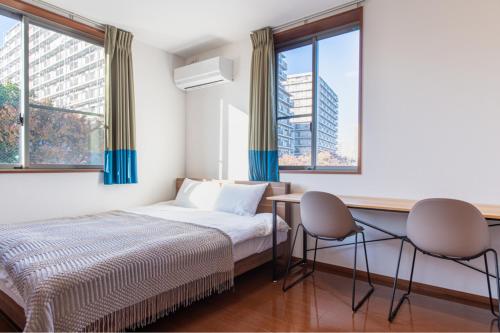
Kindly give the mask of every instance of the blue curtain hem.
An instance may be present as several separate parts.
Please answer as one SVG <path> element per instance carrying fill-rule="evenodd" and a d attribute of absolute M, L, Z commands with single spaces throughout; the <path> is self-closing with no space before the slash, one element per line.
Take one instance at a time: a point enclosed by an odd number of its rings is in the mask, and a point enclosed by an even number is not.
<path fill-rule="evenodd" d="M 255 181 L 279 181 L 278 151 L 276 150 L 269 151 L 265 150 L 249 150 L 249 160 L 250 172 L 249 176 L 250 180 Z"/>
<path fill-rule="evenodd" d="M 104 178 L 104 185 L 121 184 L 130 184 L 137 183 L 137 155 L 135 150 L 127 150 L 106 150 L 105 153 Z"/>

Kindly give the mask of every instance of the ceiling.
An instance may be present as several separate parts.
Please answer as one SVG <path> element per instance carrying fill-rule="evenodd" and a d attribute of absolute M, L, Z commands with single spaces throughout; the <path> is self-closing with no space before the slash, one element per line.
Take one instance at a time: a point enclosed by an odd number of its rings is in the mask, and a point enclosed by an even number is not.
<path fill-rule="evenodd" d="M 251 31 L 267 26 L 275 26 L 313 14 L 340 5 L 347 0 L 44 0 L 47 2 L 101 23 L 111 24 L 133 32 L 136 39 L 182 57 L 188 57 L 209 49 L 215 48 L 227 43 L 242 40 L 248 37 Z"/>

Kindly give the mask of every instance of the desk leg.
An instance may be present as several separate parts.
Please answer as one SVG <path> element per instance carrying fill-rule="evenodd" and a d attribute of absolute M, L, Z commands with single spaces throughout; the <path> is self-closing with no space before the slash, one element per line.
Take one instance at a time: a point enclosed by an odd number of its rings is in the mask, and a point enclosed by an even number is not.
<path fill-rule="evenodd" d="M 302 238 L 303 242 L 303 255 L 302 264 L 305 265 L 307 264 L 307 257 L 308 237 L 304 227 L 302 228 L 303 232 Z"/>
<path fill-rule="evenodd" d="M 272 201 L 272 276 L 273 282 L 277 282 L 277 203 L 276 201 Z"/>

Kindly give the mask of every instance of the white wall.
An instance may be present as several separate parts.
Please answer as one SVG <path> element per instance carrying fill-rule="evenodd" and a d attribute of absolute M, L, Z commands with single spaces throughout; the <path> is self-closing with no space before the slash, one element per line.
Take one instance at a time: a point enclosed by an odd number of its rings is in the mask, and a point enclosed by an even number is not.
<path fill-rule="evenodd" d="M 101 173 L 13 174 L 0 174 L 0 223 L 5 223 L 99 212 L 151 203 L 172 198 L 174 191 L 174 179 L 185 174 L 185 94 L 175 87 L 172 80 L 173 68 L 182 63 L 180 59 L 138 41 L 134 41 L 133 50 L 136 102 L 136 124 L 139 184 L 103 186 Z"/>
<path fill-rule="evenodd" d="M 186 146 L 186 173 L 193 177 L 202 177 L 236 179 L 248 179 L 248 106 L 250 83 L 249 75 L 251 56 L 251 44 L 249 39 L 238 43 L 233 44 L 187 59 L 186 64 L 214 56 L 222 55 L 233 60 L 233 76 L 234 82 L 193 91 L 186 94 Z"/>
<path fill-rule="evenodd" d="M 500 132 L 497 127 L 500 122 L 500 43 L 495 42 L 500 34 L 500 21 L 496 19 L 496 13 L 500 12 L 500 0 L 483 0 L 479 3 L 471 0 L 367 0 L 365 4 L 364 23 L 363 168 L 361 175 L 301 175 L 281 174 L 281 180 L 291 182 L 295 191 L 315 189 L 341 194 L 410 198 L 416 199 L 435 196 L 453 197 L 481 203 L 500 203 Z M 234 59 L 236 72 L 235 83 L 187 93 L 187 148 L 186 153 L 187 177 L 241 178 L 247 175 L 246 149 L 251 43 L 248 39 L 196 56 L 198 60 L 219 54 Z M 459 290 L 486 295 L 485 277 L 454 264 L 420 256 L 415 277 L 417 281 Z M 372 271 L 393 276 L 398 246 L 397 241 L 369 245 Z M 362 217 L 404 232 L 405 214 L 359 213 Z M 347 266 L 351 265 L 352 248 L 320 252 L 318 260 Z M 500 237 L 500 231 L 492 231 L 492 239 Z"/>

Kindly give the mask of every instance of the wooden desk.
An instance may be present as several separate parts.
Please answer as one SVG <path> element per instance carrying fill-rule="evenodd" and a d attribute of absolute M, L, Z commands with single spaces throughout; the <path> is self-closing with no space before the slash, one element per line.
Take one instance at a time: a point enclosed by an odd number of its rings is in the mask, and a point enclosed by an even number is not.
<path fill-rule="evenodd" d="M 372 197 L 356 196 L 338 196 L 349 208 L 379 211 L 398 212 L 408 213 L 417 201 L 417 200 Z M 273 280 L 276 281 L 276 257 L 277 235 L 276 203 L 281 202 L 291 204 L 299 204 L 303 193 L 292 193 L 290 194 L 267 197 L 267 200 L 272 201 L 273 213 Z M 474 204 L 487 220 L 500 220 L 500 205 Z M 382 232 L 392 237 L 373 240 L 370 242 L 401 238 L 401 236 L 395 234 L 390 231 L 361 220 L 355 220 L 358 222 Z M 304 232 L 303 237 L 303 262 L 307 257 L 307 238 Z M 499 224 L 493 224 L 492 226 L 498 226 Z"/>
<path fill-rule="evenodd" d="M 386 211 L 399 212 L 403 212 L 408 213 L 418 200 L 400 199 L 357 196 L 338 196 L 346 205 L 347 207 L 361 209 Z M 500 205 L 473 204 L 476 206 L 486 219 L 500 220 Z M 299 204 L 303 193 L 292 193 L 292 194 L 267 197 L 268 200 L 272 201 Z"/>

